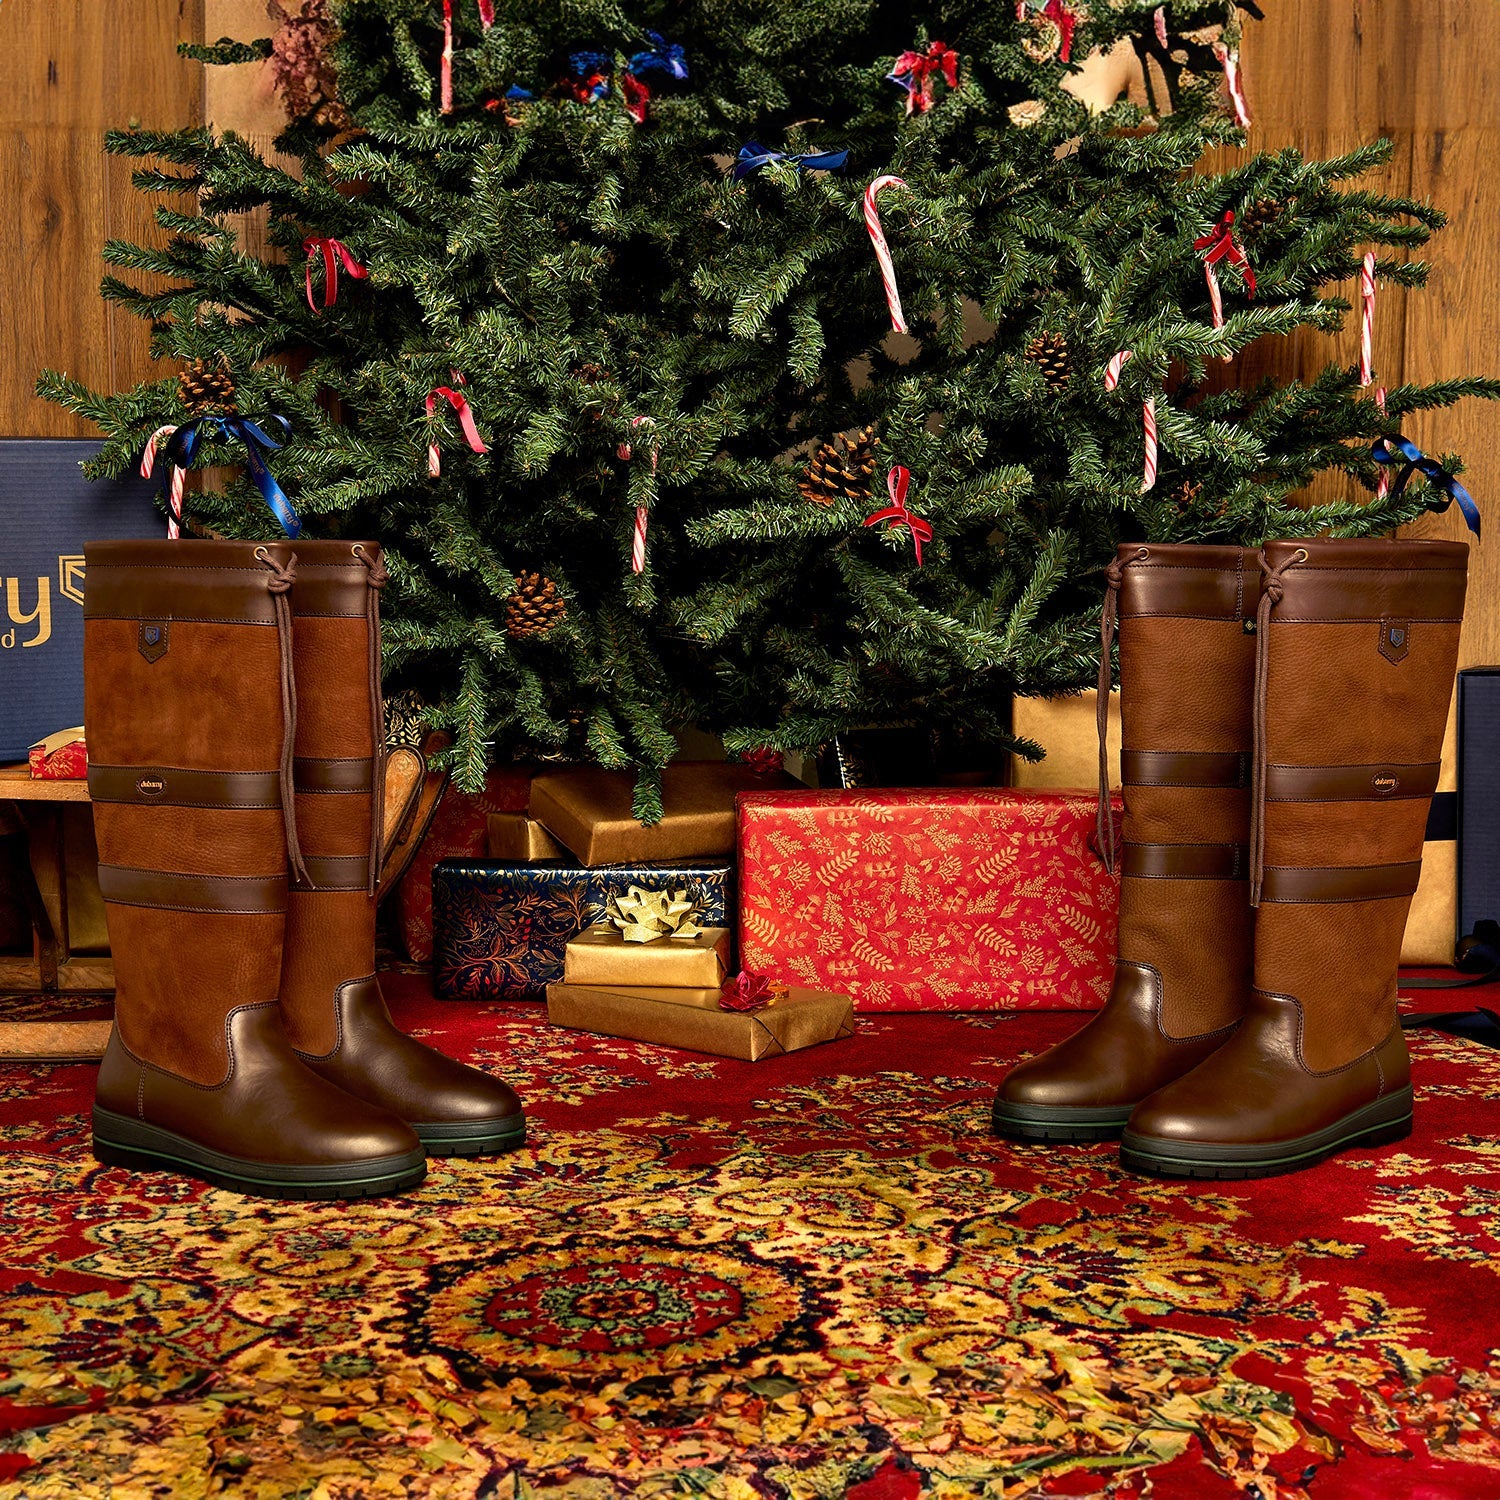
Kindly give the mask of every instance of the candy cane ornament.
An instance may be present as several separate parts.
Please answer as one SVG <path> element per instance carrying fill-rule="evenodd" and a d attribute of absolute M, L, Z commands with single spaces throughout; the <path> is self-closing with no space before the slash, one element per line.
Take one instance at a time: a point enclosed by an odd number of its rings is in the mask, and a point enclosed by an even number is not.
<path fill-rule="evenodd" d="M 170 482 L 168 490 L 170 511 L 167 523 L 167 539 L 180 539 L 185 483 L 185 473 L 181 467 L 174 465 L 171 469 Z M 166 424 L 161 426 L 147 439 L 141 459 L 139 471 L 142 478 L 152 477 L 158 447 L 163 444 L 178 430 L 175 424 Z"/>
<path fill-rule="evenodd" d="M 1366 253 L 1363 258 L 1360 276 L 1361 302 L 1361 312 L 1359 382 L 1362 388 L 1372 382 L 1372 361 L 1373 323 L 1376 293 L 1375 274 L 1376 254 L 1372 251 Z"/>
<path fill-rule="evenodd" d="M 897 287 L 892 259 L 879 217 L 876 197 L 886 187 L 907 188 L 903 178 L 889 174 L 879 176 L 870 183 L 864 194 L 864 218 L 873 246 L 894 330 L 903 333 L 908 331 Z"/>
<path fill-rule="evenodd" d="M 436 386 L 425 397 L 425 409 L 430 422 L 433 417 L 437 401 L 441 397 L 452 405 L 469 448 L 476 453 L 485 455 L 489 450 L 478 431 L 472 410 L 465 396 L 458 391 L 446 386 Z M 440 477 L 440 448 L 434 434 L 428 444 L 428 473 L 431 478 Z M 462 376 L 455 376 L 457 383 L 464 384 Z"/>
<path fill-rule="evenodd" d="M 1229 48 L 1221 41 L 1215 41 L 1212 48 L 1214 56 L 1218 59 L 1224 72 L 1225 84 L 1236 123 L 1243 129 L 1248 130 L 1252 124 L 1241 77 L 1238 52 Z"/>
<path fill-rule="evenodd" d="M 1154 396 L 1143 401 L 1143 430 L 1144 464 L 1141 493 L 1148 491 L 1155 485 L 1158 469 L 1158 438 Z M 1121 350 L 1112 357 L 1106 367 L 1103 384 L 1106 393 L 1117 389 L 1124 366 L 1133 358 L 1133 350 Z"/>
<path fill-rule="evenodd" d="M 644 572 L 649 512 L 645 505 L 637 505 L 633 528 L 631 561 L 633 574 Z M 617 456 L 626 463 L 631 459 L 633 451 L 632 444 L 626 440 L 617 446 Z M 631 419 L 632 429 L 643 425 L 654 428 L 655 420 L 646 416 L 638 416 Z M 658 451 L 653 443 L 650 452 L 651 473 L 656 475 L 658 463 Z"/>

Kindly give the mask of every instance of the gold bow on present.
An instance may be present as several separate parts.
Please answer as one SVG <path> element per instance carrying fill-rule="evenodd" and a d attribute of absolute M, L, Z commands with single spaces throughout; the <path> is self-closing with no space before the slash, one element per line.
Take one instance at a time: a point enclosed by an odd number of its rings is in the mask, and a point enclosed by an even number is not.
<path fill-rule="evenodd" d="M 671 891 L 650 891 L 631 885 L 624 897 L 610 896 L 607 903 L 607 917 L 621 932 L 625 942 L 647 943 L 663 940 L 696 938 L 703 931 L 697 919 L 702 914 L 700 905 L 689 898 L 686 889 Z"/>

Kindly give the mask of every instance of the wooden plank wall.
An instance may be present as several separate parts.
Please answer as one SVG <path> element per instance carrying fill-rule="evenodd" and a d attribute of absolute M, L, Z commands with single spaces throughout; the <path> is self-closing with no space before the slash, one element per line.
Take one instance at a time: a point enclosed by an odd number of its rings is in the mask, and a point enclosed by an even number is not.
<path fill-rule="evenodd" d="M 6 211 L 0 218 L 0 436 L 91 436 L 92 427 L 33 396 L 36 375 L 49 364 L 106 389 L 130 385 L 150 372 L 145 325 L 99 299 L 100 247 L 111 236 L 150 240 L 156 233 L 149 202 L 132 189 L 128 162 L 102 155 L 105 129 L 124 127 L 167 128 L 202 121 L 203 67 L 176 57 L 177 42 L 201 40 L 204 28 L 203 0 L 11 0 L 4 5 L 5 45 L 0 50 L 0 179 L 9 187 Z"/>
<path fill-rule="evenodd" d="M 1393 192 L 1431 201 L 1448 213 L 1451 223 L 1421 255 L 1433 268 L 1428 288 L 1407 293 L 1382 287 L 1376 309 L 1375 378 L 1386 386 L 1478 373 L 1500 375 L 1500 298 L 1488 276 L 1500 263 L 1500 6 L 1485 0 L 1265 0 L 1266 20 L 1248 26 L 1242 56 L 1253 119 L 1251 146 L 1258 149 L 1298 148 L 1308 155 L 1333 155 L 1380 136 L 1395 143 L 1393 158 L 1383 173 L 1366 180 Z M 1488 541 L 1471 549 L 1470 593 L 1460 664 L 1500 665 L 1500 453 L 1493 437 L 1500 426 L 1500 403 L 1467 402 L 1409 420 L 1406 434 L 1428 453 L 1460 452 L 1468 465 L 1463 481 L 1487 512 Z M 1329 342 L 1320 335 L 1264 341 L 1239 361 L 1244 376 L 1313 374 L 1328 359 Z M 1416 534 L 1468 538 L 1456 508 L 1414 527 Z M 1358 360 L 1357 318 L 1352 317 L 1332 356 L 1347 365 Z M 1347 294 L 1357 305 L 1357 286 L 1351 282 Z"/>
<path fill-rule="evenodd" d="M 0 168 L 13 186 L 12 210 L 0 222 L 0 435 L 72 435 L 84 427 L 30 395 L 37 370 L 49 363 L 116 389 L 150 373 L 144 327 L 98 301 L 98 248 L 107 236 L 151 234 L 148 204 L 130 189 L 127 166 L 99 154 L 103 129 L 136 120 L 146 127 L 209 120 L 267 146 L 280 121 L 260 67 L 204 70 L 173 55 L 178 40 L 261 34 L 267 28 L 262 0 L 6 0 L 7 46 L 0 54 Z M 1266 20 L 1248 26 L 1242 57 L 1254 119 L 1252 146 L 1330 155 L 1382 134 L 1395 142 L 1394 160 L 1376 180 L 1390 190 L 1430 198 L 1448 211 L 1454 224 L 1431 246 L 1432 286 L 1415 295 L 1383 289 L 1376 326 L 1376 371 L 1382 383 L 1500 369 L 1500 303 L 1487 278 L 1500 264 L 1500 154 L 1500 6 L 1485 0 L 1265 0 Z M 1500 531 L 1500 456 L 1490 438 L 1500 411 L 1487 403 L 1413 420 L 1408 434 L 1427 451 L 1460 450 L 1470 464 L 1467 481 Z M 1464 663 L 1500 663 L 1500 542 L 1475 551 Z M 1313 373 L 1328 357 L 1353 362 L 1357 336 L 1353 323 L 1333 346 L 1320 335 L 1262 342 L 1238 363 L 1242 378 Z M 1433 534 L 1463 534 L 1456 512 L 1419 528 Z"/>

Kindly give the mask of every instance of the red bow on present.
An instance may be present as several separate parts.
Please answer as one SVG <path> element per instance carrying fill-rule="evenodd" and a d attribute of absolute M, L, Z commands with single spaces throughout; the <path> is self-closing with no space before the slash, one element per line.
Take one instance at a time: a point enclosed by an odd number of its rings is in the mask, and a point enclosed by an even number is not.
<path fill-rule="evenodd" d="M 867 527 L 888 521 L 891 530 L 897 530 L 904 526 L 911 533 L 917 565 L 922 566 L 922 543 L 932 540 L 933 532 L 929 523 L 908 509 L 905 502 L 910 480 L 909 470 L 903 466 L 897 465 L 889 469 L 887 479 L 891 505 L 869 516 L 863 524 Z"/>
<path fill-rule="evenodd" d="M 646 122 L 651 94 L 648 86 L 628 70 L 621 75 L 621 83 L 626 111 L 629 117 L 635 124 L 642 124 Z"/>
<path fill-rule="evenodd" d="M 933 105 L 933 80 L 940 73 L 949 88 L 956 88 L 958 80 L 958 54 L 940 41 L 932 41 L 924 52 L 908 50 L 899 55 L 889 77 L 908 90 L 906 113 L 910 114 L 927 112 Z"/>
<path fill-rule="evenodd" d="M 1245 251 L 1233 238 L 1235 216 L 1233 210 L 1225 210 L 1212 231 L 1194 240 L 1194 248 L 1204 252 L 1205 266 L 1212 267 L 1225 260 L 1242 271 L 1248 297 L 1254 297 L 1256 290 L 1256 278 Z"/>
<path fill-rule="evenodd" d="M 743 971 L 721 986 L 720 1001 L 722 1009 L 741 1013 L 757 1011 L 768 1007 L 776 1001 L 786 998 L 789 991 L 787 986 L 774 983 L 765 976 Z"/>
<path fill-rule="evenodd" d="M 345 270 L 354 279 L 366 279 L 369 271 L 356 260 L 347 247 L 336 238 L 313 235 L 303 241 L 303 249 L 308 258 L 305 269 L 305 286 L 308 305 L 316 313 L 318 309 L 313 294 L 312 271 L 316 254 L 321 249 L 324 268 L 324 290 L 323 307 L 333 307 L 337 297 L 338 264 L 341 260 Z"/>
<path fill-rule="evenodd" d="M 478 431 L 472 410 L 463 394 L 447 386 L 437 386 L 428 393 L 425 404 L 428 417 L 432 419 L 438 397 L 446 399 L 453 407 L 468 445 L 476 453 L 483 454 L 489 451 Z M 428 443 L 428 464 L 430 477 L 440 477 L 440 451 L 438 443 L 434 440 Z M 461 376 L 455 375 L 455 381 L 463 383 Z"/>
<path fill-rule="evenodd" d="M 1074 35 L 1078 22 L 1077 14 L 1061 0 L 1049 0 L 1042 12 L 1043 16 L 1057 25 L 1060 37 L 1058 59 L 1065 64 L 1069 62 Z"/>

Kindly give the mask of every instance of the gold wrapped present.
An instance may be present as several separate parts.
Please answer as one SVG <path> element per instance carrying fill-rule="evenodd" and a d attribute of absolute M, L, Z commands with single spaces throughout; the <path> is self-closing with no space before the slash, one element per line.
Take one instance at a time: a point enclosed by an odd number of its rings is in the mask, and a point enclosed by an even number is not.
<path fill-rule="evenodd" d="M 1410 906 L 1401 949 L 1401 964 L 1412 966 L 1453 966 L 1459 925 L 1459 850 L 1457 840 L 1458 756 L 1457 714 L 1451 704 L 1441 755 L 1440 775 L 1430 809 L 1419 882 Z"/>
<path fill-rule="evenodd" d="M 855 1025 L 851 999 L 847 996 L 803 989 L 774 989 L 769 1003 L 750 1010 L 724 1009 L 718 987 L 689 989 L 553 983 L 547 987 L 549 1021 L 554 1025 L 749 1061 L 790 1052 L 852 1035 Z"/>
<path fill-rule="evenodd" d="M 1012 704 L 1012 732 L 1039 744 L 1048 752 L 1044 760 L 1032 763 L 1015 754 L 1011 758 L 1011 785 L 1020 789 L 1091 789 L 1098 784 L 1097 691 L 1091 689 L 1075 695 L 1055 697 L 1014 697 Z M 1121 726 L 1119 691 L 1113 691 L 1109 704 L 1108 736 L 1111 787 L 1119 787 Z"/>
<path fill-rule="evenodd" d="M 569 858 L 567 852 L 542 824 L 523 813 L 489 813 L 487 817 L 488 859 L 513 863 L 538 863 Z"/>
<path fill-rule="evenodd" d="M 546 827 L 586 867 L 620 863 L 632 864 L 732 854 L 736 839 L 735 800 L 740 792 L 783 788 L 798 785 L 782 771 L 759 773 L 747 766 L 710 761 L 682 761 L 666 766 L 663 776 L 663 820 L 649 827 L 638 823 L 632 811 L 635 773 L 583 767 L 546 771 L 531 782 L 528 814 Z"/>
<path fill-rule="evenodd" d="M 594 925 L 569 941 L 565 949 L 564 982 L 571 985 L 616 985 L 716 990 L 724 982 L 731 960 L 731 932 L 725 928 L 695 928 L 692 935 L 649 942 L 630 941 L 619 927 L 607 923 Z"/>

